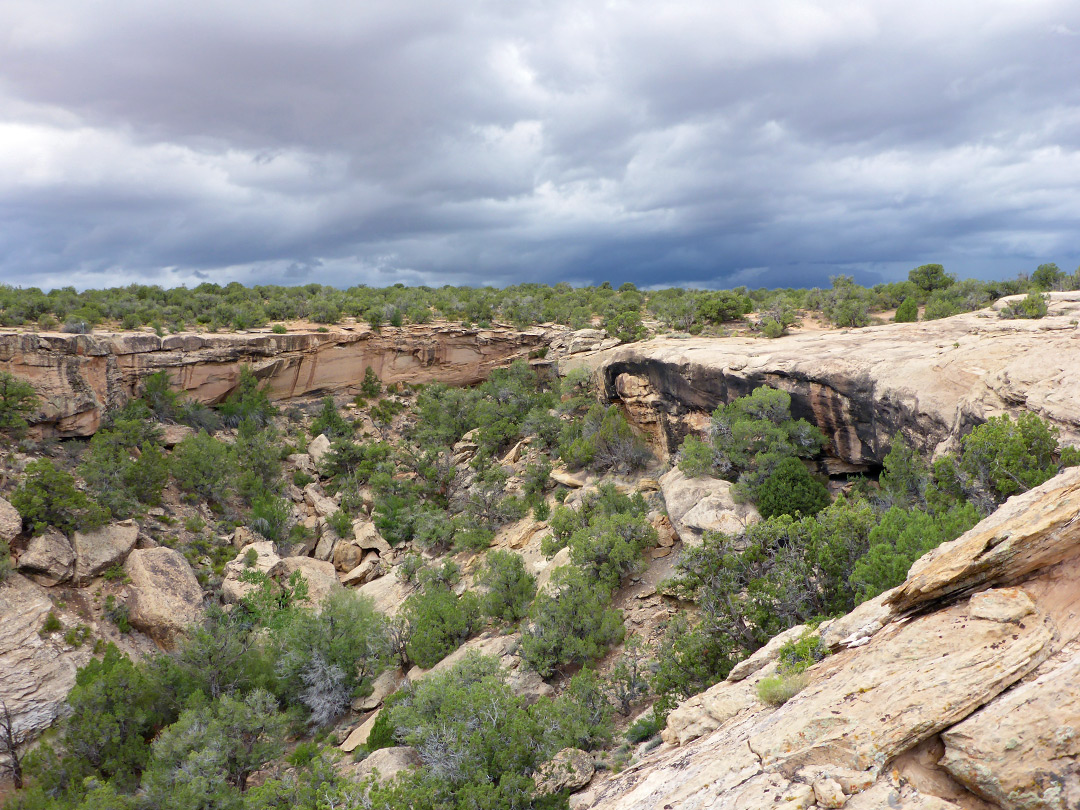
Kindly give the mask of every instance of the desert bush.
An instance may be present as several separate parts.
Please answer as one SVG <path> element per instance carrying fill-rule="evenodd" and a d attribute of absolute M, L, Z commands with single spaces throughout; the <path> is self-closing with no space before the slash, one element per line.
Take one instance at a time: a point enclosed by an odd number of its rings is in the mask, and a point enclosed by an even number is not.
<path fill-rule="evenodd" d="M 0 431 L 5 431 L 13 435 L 20 436 L 24 434 L 27 426 L 27 418 L 32 415 L 39 405 L 40 400 L 31 383 L 17 377 L 4 370 L 0 375 Z"/>
<path fill-rule="evenodd" d="M 229 483 L 235 475 L 234 458 L 228 445 L 201 431 L 183 439 L 174 449 L 170 458 L 170 470 L 181 490 L 193 496 L 219 503 L 227 499 L 229 492 Z"/>
<path fill-rule="evenodd" d="M 100 527 L 107 522 L 109 515 L 107 510 L 95 503 L 76 487 L 75 478 L 69 473 L 57 468 L 50 459 L 39 459 L 27 464 L 20 484 L 9 499 L 33 534 L 40 534 L 50 525 L 66 533 Z"/>
<path fill-rule="evenodd" d="M 823 484 L 811 475 L 801 460 L 795 457 L 788 457 L 779 462 L 771 472 L 754 491 L 753 499 L 762 517 L 767 518 L 782 514 L 793 515 L 814 515 L 829 504 L 830 500 L 827 490 Z"/>
<path fill-rule="evenodd" d="M 534 577 L 527 572 L 522 557 L 512 552 L 500 550 L 493 550 L 487 554 L 478 581 L 489 590 L 481 598 L 481 609 L 484 615 L 507 622 L 516 623 L 526 616 L 536 592 L 536 582 Z"/>
<path fill-rule="evenodd" d="M 1038 319 L 1046 316 L 1048 309 L 1048 296 L 1034 291 L 1023 298 L 1002 308 L 999 314 L 1001 318 L 1024 319 Z"/>
<path fill-rule="evenodd" d="M 446 585 L 433 583 L 420 592 L 407 598 L 402 607 L 402 612 L 410 627 L 409 640 L 406 646 L 408 658 L 422 668 L 429 669 L 470 637 L 477 628 L 480 611 L 479 601 L 475 594 L 467 592 L 458 598 Z"/>
<path fill-rule="evenodd" d="M 897 309 L 894 317 L 894 321 L 899 323 L 914 322 L 918 320 L 918 303 L 914 297 L 906 297 Z"/>
<path fill-rule="evenodd" d="M 574 566 L 567 566 L 557 570 L 552 578 L 553 590 L 538 595 L 529 614 L 529 622 L 522 634 L 522 657 L 525 663 L 545 677 L 549 677 L 558 665 L 573 663 L 584 664 L 596 659 L 612 645 L 620 642 L 624 634 L 621 612 L 607 607 L 608 593 Z"/>

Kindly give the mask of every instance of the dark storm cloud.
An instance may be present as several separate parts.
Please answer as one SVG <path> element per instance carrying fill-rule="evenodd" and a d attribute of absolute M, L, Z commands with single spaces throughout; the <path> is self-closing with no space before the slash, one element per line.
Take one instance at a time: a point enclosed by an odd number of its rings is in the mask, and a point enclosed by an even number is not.
<path fill-rule="evenodd" d="M 203 279 L 305 283 L 512 283 L 524 280 L 658 284 L 816 284 L 841 271 L 869 282 L 901 276 L 914 264 L 940 260 L 960 274 L 1008 275 L 1046 260 L 1075 265 L 1080 214 L 1080 7 L 1060 0 L 762 2 L 575 0 L 264 3 L 8 0 L 0 12 L 0 177 L 0 281 L 17 284 L 96 286 L 140 280 L 176 284 Z"/>

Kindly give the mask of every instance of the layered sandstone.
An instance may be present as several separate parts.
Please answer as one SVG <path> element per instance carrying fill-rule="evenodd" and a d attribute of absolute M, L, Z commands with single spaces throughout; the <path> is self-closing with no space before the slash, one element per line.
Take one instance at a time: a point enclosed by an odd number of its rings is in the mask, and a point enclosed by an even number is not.
<path fill-rule="evenodd" d="M 1074 705 L 1080 690 L 1080 587 L 1080 469 L 1073 468 L 1032 491 L 1013 498 L 968 533 L 921 559 L 902 586 L 819 631 L 837 652 L 810 670 L 809 686 L 778 709 L 757 699 L 755 683 L 776 671 L 775 661 L 739 680 L 731 679 L 684 703 L 669 718 L 664 744 L 618 775 L 602 777 L 570 801 L 575 810 L 676 810 L 707 807 L 743 810 L 824 807 L 958 810 L 1069 808 L 1080 802 L 1080 722 Z"/>
<path fill-rule="evenodd" d="M 505 328 L 477 329 L 446 325 L 416 325 L 374 332 L 365 326 L 334 328 L 328 332 L 307 331 L 276 335 L 267 330 L 228 334 L 180 334 L 162 337 L 147 333 L 73 335 L 56 333 L 0 332 L 0 369 L 31 381 L 44 402 L 34 424 L 61 436 L 86 436 L 96 431 L 106 410 L 121 406 L 139 391 L 142 379 L 161 370 L 169 373 L 174 387 L 197 401 L 212 404 L 222 401 L 236 387 L 242 367 L 248 366 L 265 385 L 272 399 L 280 400 L 309 394 L 356 389 L 370 366 L 384 384 L 442 382 L 453 385 L 470 385 L 487 378 L 492 370 L 537 354 L 559 331 L 539 328 L 523 330 Z"/>
<path fill-rule="evenodd" d="M 993 415 L 1031 411 L 1057 425 L 1068 443 L 1080 441 L 1080 365 L 1074 361 L 1080 345 L 1080 293 L 1053 293 L 1047 318 L 1032 321 L 1004 320 L 997 315 L 1006 298 L 992 308 L 936 321 L 795 334 L 773 340 L 752 337 L 657 339 L 563 360 L 563 366 L 585 365 L 597 371 L 606 400 L 622 402 L 635 422 L 654 436 L 659 447 L 667 453 L 675 451 L 684 436 L 703 427 L 711 410 L 765 384 L 791 393 L 793 415 L 814 421 L 831 439 L 831 451 L 844 465 L 879 465 L 897 431 L 902 431 L 910 443 L 928 453 Z"/>

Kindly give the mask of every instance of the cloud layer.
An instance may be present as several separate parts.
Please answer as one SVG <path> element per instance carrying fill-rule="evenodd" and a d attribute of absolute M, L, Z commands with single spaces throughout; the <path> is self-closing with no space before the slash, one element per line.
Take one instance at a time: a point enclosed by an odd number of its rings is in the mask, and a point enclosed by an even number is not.
<path fill-rule="evenodd" d="M 238 280 L 249 283 L 477 283 L 634 281 L 646 285 L 816 284 L 841 271 L 869 282 L 903 276 L 915 264 L 937 260 L 961 275 L 1006 276 L 1051 260 L 1071 271 L 1080 257 L 1080 5 L 1059 0 L 875 1 L 596 0 L 291 2 L 8 0 L 0 10 L 0 144 L 0 282 L 50 287 Z"/>

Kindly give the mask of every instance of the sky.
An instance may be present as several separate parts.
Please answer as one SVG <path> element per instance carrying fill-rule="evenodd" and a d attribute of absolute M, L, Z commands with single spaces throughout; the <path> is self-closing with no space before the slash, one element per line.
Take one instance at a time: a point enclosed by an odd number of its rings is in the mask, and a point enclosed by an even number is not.
<path fill-rule="evenodd" d="M 1071 273 L 1080 258 L 1080 3 L 1068 0 L 430 0 L 6 0 L 0 6 L 0 283 L 47 288 L 214 282 L 353 285 L 635 282 L 638 286 L 815 286 L 843 273 L 867 284 L 903 278 L 918 264 L 937 262 L 961 277 L 1006 278 L 1052 260 Z"/>

